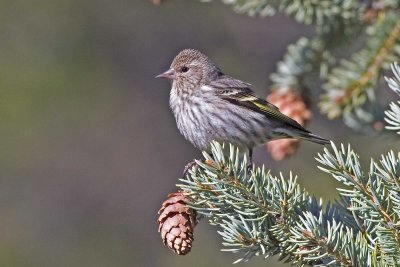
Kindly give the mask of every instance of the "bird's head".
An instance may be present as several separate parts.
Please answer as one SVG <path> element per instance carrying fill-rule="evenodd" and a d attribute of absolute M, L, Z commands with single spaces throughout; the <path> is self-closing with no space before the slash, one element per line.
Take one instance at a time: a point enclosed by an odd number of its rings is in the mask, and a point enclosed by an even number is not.
<path fill-rule="evenodd" d="M 222 73 L 218 67 L 205 55 L 197 50 L 191 49 L 185 49 L 180 52 L 174 59 L 171 65 L 169 70 L 155 77 L 157 78 L 161 77 L 173 80 L 174 85 L 177 89 L 188 90 L 194 90 L 199 87 L 207 84 L 218 77 Z"/>

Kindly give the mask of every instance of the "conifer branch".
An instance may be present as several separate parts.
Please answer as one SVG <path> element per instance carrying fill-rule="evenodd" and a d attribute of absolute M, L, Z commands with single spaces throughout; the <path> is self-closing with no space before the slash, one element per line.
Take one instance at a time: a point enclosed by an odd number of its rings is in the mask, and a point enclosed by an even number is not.
<path fill-rule="evenodd" d="M 368 99 L 371 102 L 375 102 L 374 91 L 380 69 L 386 65 L 395 55 L 399 57 L 400 39 L 400 28 L 399 15 L 391 12 L 389 12 L 380 19 L 371 35 L 370 39 L 368 40 L 367 47 L 354 55 L 351 61 L 343 60 L 341 66 L 334 69 L 328 77 L 328 80 L 324 87 L 327 92 L 322 98 L 320 105 L 322 112 L 327 114 L 329 118 L 334 118 L 340 115 L 350 115 L 354 112 L 361 112 L 361 109 Z"/>
<path fill-rule="evenodd" d="M 385 120 L 389 125 L 385 127 L 390 130 L 394 130 L 397 131 L 397 134 L 400 134 L 400 101 L 396 101 L 398 102 L 392 102 L 389 107 L 389 110 L 385 111 L 385 116 L 386 114 Z M 394 77 L 393 78 L 389 78 L 385 77 L 386 80 L 390 88 L 400 96 L 400 67 L 397 63 L 393 63 L 392 66 L 392 71 L 394 75 Z"/>
<path fill-rule="evenodd" d="M 229 159 L 225 158 L 222 146 L 217 143 L 212 144 L 212 156 L 204 152 L 205 162 L 197 162 L 198 168 L 190 170 L 188 175 L 180 186 L 193 201 L 188 205 L 210 220 L 211 224 L 220 226 L 220 233 L 224 240 L 223 245 L 228 247 L 227 251 L 245 253 L 241 260 L 247 260 L 256 255 L 263 255 L 267 257 L 278 254 L 282 260 L 310 265 L 322 264 L 326 266 L 339 264 L 343 266 L 361 266 L 371 258 L 368 248 L 370 245 L 365 237 L 365 233 L 354 227 L 356 221 L 348 214 L 346 202 L 329 205 L 325 208 L 297 184 L 297 178 L 292 176 L 287 180 L 282 177 L 274 177 L 263 168 L 254 168 L 248 173 L 247 158 L 241 159 L 237 150 L 231 146 Z"/>
<path fill-rule="evenodd" d="M 328 1 L 323 0 L 319 1 L 287 0 L 222 0 L 225 3 L 232 6 L 235 12 L 247 14 L 251 16 L 259 15 L 262 16 L 270 16 L 275 15 L 278 11 L 294 17 L 297 21 L 308 25 L 313 24 L 322 27 L 329 25 L 334 21 L 339 22 L 339 20 L 354 20 L 354 13 L 361 15 L 365 5 L 362 1 L 336 0 Z"/>
<path fill-rule="evenodd" d="M 345 186 L 337 189 L 342 196 L 341 201 L 323 207 L 322 200 L 318 201 L 297 184 L 297 178 L 291 175 L 287 178 L 273 176 L 263 168 L 253 168 L 249 172 L 246 157 L 241 158 L 237 149 L 230 145 L 230 157 L 224 157 L 224 147 L 217 143 L 212 143 L 212 154 L 203 153 L 206 161 L 197 161 L 198 167 L 192 169 L 179 186 L 191 200 L 189 206 L 210 220 L 211 224 L 219 226 L 219 233 L 223 239 L 224 251 L 244 254 L 238 261 L 246 261 L 255 256 L 261 255 L 268 257 L 279 254 L 279 260 L 306 265 L 331 266 L 393 266 L 400 261 L 400 153 L 396 156 L 392 151 L 377 162 L 372 160 L 368 173 L 362 169 L 358 155 L 349 147 L 336 147 L 332 142 L 332 152 L 327 148 L 317 159 L 321 170 L 330 174 Z"/>
<path fill-rule="evenodd" d="M 329 52 L 323 50 L 324 44 L 322 40 L 318 38 L 308 39 L 310 38 L 301 37 L 297 42 L 288 46 L 287 51 L 282 61 L 277 63 L 277 69 L 276 73 L 272 73 L 270 77 L 273 82 L 272 90 L 277 89 L 287 91 L 292 89 L 299 91 L 300 95 L 304 94 L 306 89 L 310 86 L 307 78 L 309 77 L 318 70 L 321 74 L 326 72 L 327 66 L 325 62 L 328 61 L 329 56 Z M 322 60 L 323 57 L 326 60 Z"/>
<path fill-rule="evenodd" d="M 350 189 L 338 189 L 341 194 L 350 198 L 350 210 L 354 212 L 363 221 L 363 225 L 367 225 L 375 230 L 368 233 L 368 239 L 373 240 L 379 245 L 374 244 L 375 250 L 379 252 L 383 260 L 390 263 L 395 258 L 395 262 L 399 262 L 400 258 L 399 254 L 400 250 L 399 215 L 397 211 L 398 203 L 394 204 L 393 199 L 397 199 L 400 195 L 399 187 L 398 187 L 400 171 L 400 160 L 391 152 L 378 163 L 372 161 L 369 173 L 365 174 L 360 165 L 358 156 L 349 146 L 346 150 L 342 145 L 340 150 L 333 146 L 334 154 L 325 149 L 323 155 L 319 154 L 318 161 L 321 165 L 320 169 L 330 174 L 337 180 L 350 187 Z"/>

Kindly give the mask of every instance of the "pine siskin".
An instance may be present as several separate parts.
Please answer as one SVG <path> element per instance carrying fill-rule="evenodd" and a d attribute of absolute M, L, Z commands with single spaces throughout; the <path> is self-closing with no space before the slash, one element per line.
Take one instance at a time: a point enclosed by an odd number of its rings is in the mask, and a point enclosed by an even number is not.
<path fill-rule="evenodd" d="M 184 137 L 200 150 L 209 150 L 211 141 L 225 142 L 230 143 L 238 147 L 243 151 L 248 151 L 251 157 L 253 147 L 263 144 L 270 140 L 285 138 L 298 138 L 308 140 L 320 144 L 328 144 L 328 140 L 311 133 L 294 120 L 281 113 L 278 108 L 262 98 L 257 97 L 251 89 L 249 84 L 224 74 L 219 67 L 206 56 L 197 50 L 185 49 L 178 54 L 173 61 L 169 70 L 157 76 L 172 80 L 172 88 L 170 94 L 170 106 L 175 117 L 178 128 Z"/>

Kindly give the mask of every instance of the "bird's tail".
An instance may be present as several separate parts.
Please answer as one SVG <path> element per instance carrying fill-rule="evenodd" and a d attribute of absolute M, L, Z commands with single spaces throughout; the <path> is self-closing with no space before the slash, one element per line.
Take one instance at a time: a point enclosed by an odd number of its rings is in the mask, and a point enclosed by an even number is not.
<path fill-rule="evenodd" d="M 301 132 L 298 137 L 301 139 L 307 140 L 315 143 L 322 144 L 320 145 L 330 144 L 331 141 L 327 139 L 321 137 L 317 135 L 307 132 Z"/>

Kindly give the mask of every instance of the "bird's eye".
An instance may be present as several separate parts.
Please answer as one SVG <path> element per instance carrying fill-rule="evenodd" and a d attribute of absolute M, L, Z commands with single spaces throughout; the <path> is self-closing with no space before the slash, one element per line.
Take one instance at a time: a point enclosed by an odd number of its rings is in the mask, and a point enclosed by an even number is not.
<path fill-rule="evenodd" d="M 181 69 L 181 71 L 185 73 L 186 72 L 190 69 L 189 68 L 185 66 L 184 65 Z"/>

